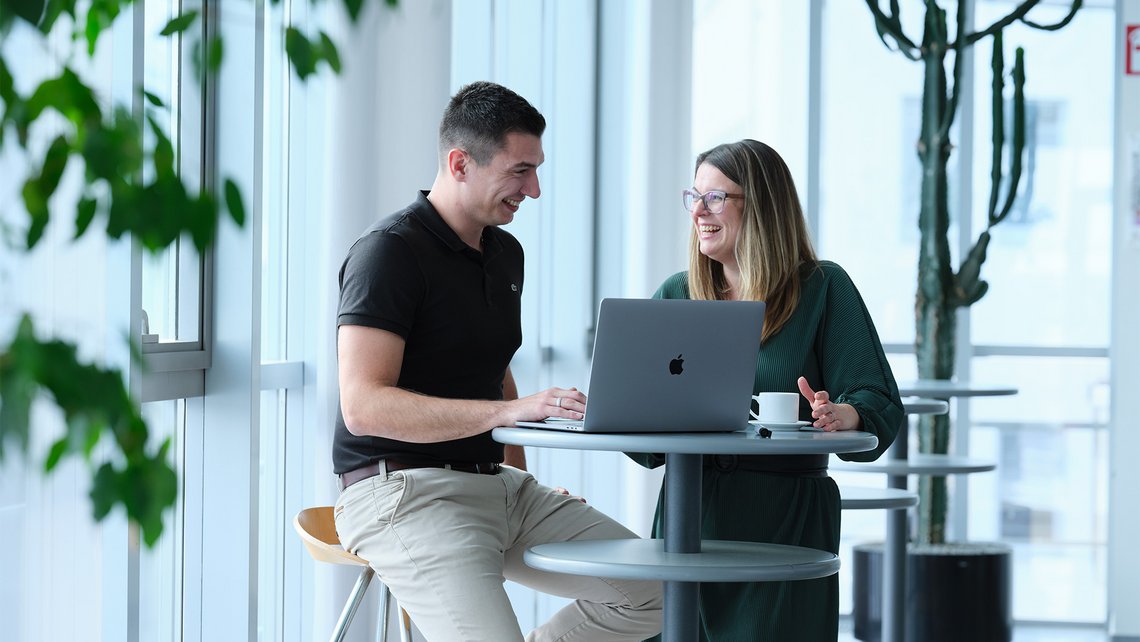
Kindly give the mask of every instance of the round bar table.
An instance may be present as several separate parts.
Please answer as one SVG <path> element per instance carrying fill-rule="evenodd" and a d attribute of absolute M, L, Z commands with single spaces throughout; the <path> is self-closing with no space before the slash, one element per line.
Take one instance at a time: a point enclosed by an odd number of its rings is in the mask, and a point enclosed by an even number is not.
<path fill-rule="evenodd" d="M 909 458 L 909 421 L 904 417 L 903 424 L 885 459 L 867 463 L 846 462 L 834 466 L 838 470 L 887 473 L 889 488 L 907 490 L 908 474 L 947 475 L 990 471 L 996 468 L 996 463 L 961 456 L 924 454 Z M 882 632 L 881 641 L 886 642 L 900 642 L 904 639 L 905 621 L 906 549 L 908 540 L 906 512 L 893 510 L 888 519 L 883 561 Z M 1017 389 L 1009 387 L 972 385 L 968 382 L 951 380 L 918 380 L 898 383 L 906 415 L 945 414 L 949 411 L 948 400 L 953 397 L 1016 395 Z"/>
<path fill-rule="evenodd" d="M 503 444 L 583 450 L 666 453 L 663 540 L 610 540 L 565 542 L 535 546 L 524 554 L 525 563 L 540 570 L 625 579 L 662 580 L 664 585 L 663 641 L 668 642 L 688 642 L 698 638 L 698 594 L 700 581 L 775 581 L 824 577 L 839 571 L 839 557 L 829 552 L 799 547 L 746 542 L 700 541 L 702 455 L 768 455 L 844 453 L 871 450 L 879 443 L 873 434 L 853 431 L 841 432 L 775 431 L 770 438 L 761 438 L 755 430 L 725 433 L 596 434 L 526 428 L 502 427 L 492 430 L 492 437 Z"/>

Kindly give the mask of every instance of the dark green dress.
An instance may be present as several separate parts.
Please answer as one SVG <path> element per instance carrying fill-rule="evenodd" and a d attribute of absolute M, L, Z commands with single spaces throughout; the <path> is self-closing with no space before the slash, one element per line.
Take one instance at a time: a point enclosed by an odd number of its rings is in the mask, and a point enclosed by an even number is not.
<path fill-rule="evenodd" d="M 804 375 L 814 390 L 827 390 L 834 402 L 852 404 L 862 417 L 862 429 L 879 437 L 877 450 L 839 456 L 850 461 L 870 461 L 879 457 L 893 441 L 904 415 L 896 384 L 867 309 L 849 276 L 835 263 L 825 261 L 805 271 L 800 300 L 790 322 L 761 346 L 753 392 L 773 391 L 798 392 L 797 378 Z M 837 484 L 826 475 L 827 455 L 769 457 L 705 457 L 702 493 L 702 538 L 799 545 L 838 553 L 841 505 Z M 718 642 L 794 641 L 798 642 L 835 641 L 838 633 L 838 575 L 816 580 L 761 583 L 705 583 L 700 587 L 700 639 Z M 687 272 L 667 278 L 654 298 L 688 299 Z M 650 468 L 664 463 L 662 455 L 629 455 Z M 801 396 L 800 419 L 810 419 L 810 404 Z M 659 538 L 661 506 L 660 496 L 652 535 Z"/>

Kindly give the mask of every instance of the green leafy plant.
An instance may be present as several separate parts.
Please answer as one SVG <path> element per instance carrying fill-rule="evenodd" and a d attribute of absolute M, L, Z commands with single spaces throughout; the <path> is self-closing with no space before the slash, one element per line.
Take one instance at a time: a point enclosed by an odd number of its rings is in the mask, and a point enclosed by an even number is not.
<path fill-rule="evenodd" d="M 220 179 L 221 203 L 211 181 L 201 190 L 187 188 L 176 168 L 174 147 L 155 114 L 166 107 L 158 97 L 144 92 L 145 109 L 139 118 L 125 106 L 107 107 L 69 63 L 24 95 L 16 88 L 7 51 L 0 59 L 0 151 L 16 145 L 31 167 L 20 191 L 27 221 L 17 248 L 28 252 L 39 244 L 53 216 L 73 215 L 76 240 L 100 226 L 109 238 L 134 237 L 148 252 L 159 253 L 181 237 L 188 237 L 201 253 L 211 245 L 224 216 L 240 227 L 245 223 L 244 199 L 235 181 Z M 51 445 L 43 468 L 49 473 L 68 455 L 91 460 L 106 431 L 112 436 L 112 455 L 93 468 L 91 497 L 95 519 L 100 520 L 121 504 L 129 520 L 140 527 L 145 543 L 153 546 L 163 531 L 163 513 L 176 502 L 178 478 L 168 459 L 170 440 L 154 445 L 136 399 L 131 399 L 121 371 L 82 360 L 74 343 L 38 335 L 32 315 L 23 314 L 10 341 L 0 342 L 0 465 L 15 447 L 26 454 L 33 429 L 31 408 L 36 398 L 48 398 L 65 417 L 66 432 Z M 101 36 L 134 0 L 0 0 L 0 39 L 18 25 L 32 28 L 46 40 L 54 31 L 70 28 L 72 46 L 94 57 Z M 336 45 L 324 31 L 310 37 L 295 27 L 286 28 L 286 54 L 301 81 L 318 72 L 323 64 L 337 73 L 342 67 Z M 216 36 L 196 43 L 193 55 L 200 82 L 220 68 L 224 50 L 222 40 Z M 83 182 L 78 200 L 60 204 L 54 197 L 67 166 L 74 163 L 83 166 Z M 176 39 L 203 23 L 198 11 L 189 11 L 170 20 L 159 34 Z M 365 0 L 342 0 L 352 22 L 360 17 Z M 38 127 L 57 133 L 45 147 L 31 143 Z M 398 0 L 384 0 L 391 8 Z"/>
<path fill-rule="evenodd" d="M 1051 26 L 1030 21 L 1027 15 L 1041 0 L 1023 0 L 1008 14 L 982 30 L 966 30 L 966 2 L 958 3 L 953 35 L 949 28 L 946 12 L 936 0 L 925 0 L 924 32 L 920 42 L 908 37 L 903 31 L 898 0 L 889 2 L 889 13 L 883 11 L 878 0 L 866 0 L 879 35 L 887 47 L 924 66 L 921 130 L 915 149 L 922 165 L 918 281 L 916 297 L 916 352 L 919 378 L 950 379 L 955 375 L 956 311 L 982 299 L 989 286 L 980 276 L 993 227 L 1004 221 L 1013 207 L 1022 171 L 1022 158 L 1025 140 L 1024 51 L 1017 47 L 1011 74 L 1013 84 L 1008 175 L 1005 169 L 1006 130 L 1004 100 L 1006 71 L 1003 50 L 1002 29 L 1016 22 L 1041 30 L 1058 30 L 1071 22 L 1083 0 L 1073 0 L 1066 17 Z M 962 53 L 985 38 L 992 38 L 992 126 L 991 183 L 986 226 L 955 270 L 951 259 L 949 233 L 951 213 L 949 208 L 947 168 L 953 147 L 950 136 L 959 101 Z M 945 477 L 921 477 L 918 540 L 924 543 L 944 543 L 948 503 Z M 919 424 L 919 446 L 922 453 L 947 454 L 951 436 L 948 416 L 921 416 Z M 954 53 L 952 75 L 947 74 L 947 55 Z"/>

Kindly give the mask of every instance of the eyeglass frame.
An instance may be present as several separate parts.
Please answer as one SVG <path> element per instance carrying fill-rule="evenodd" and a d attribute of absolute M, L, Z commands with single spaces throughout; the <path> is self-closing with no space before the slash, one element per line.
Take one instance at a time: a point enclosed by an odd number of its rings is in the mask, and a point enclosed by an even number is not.
<path fill-rule="evenodd" d="M 685 208 L 687 212 L 692 212 L 693 206 L 699 201 L 703 203 L 705 211 L 711 214 L 719 214 L 723 212 L 726 204 L 729 199 L 744 199 L 744 194 L 736 194 L 728 193 L 722 190 L 710 190 L 703 194 L 694 188 L 688 188 L 682 191 L 683 205 L 686 198 L 691 195 L 693 199 L 691 204 Z M 720 194 L 724 199 L 721 203 L 718 210 L 714 211 L 709 205 L 706 197 L 715 194 Z"/>

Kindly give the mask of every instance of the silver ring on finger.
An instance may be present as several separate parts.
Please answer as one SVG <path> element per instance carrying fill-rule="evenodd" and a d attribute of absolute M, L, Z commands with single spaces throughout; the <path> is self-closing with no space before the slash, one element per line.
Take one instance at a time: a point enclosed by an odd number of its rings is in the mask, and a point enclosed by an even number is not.
<path fill-rule="evenodd" d="M 556 407 L 561 408 L 562 406 L 562 402 L 563 398 L 561 397 L 556 397 L 555 405 Z"/>

